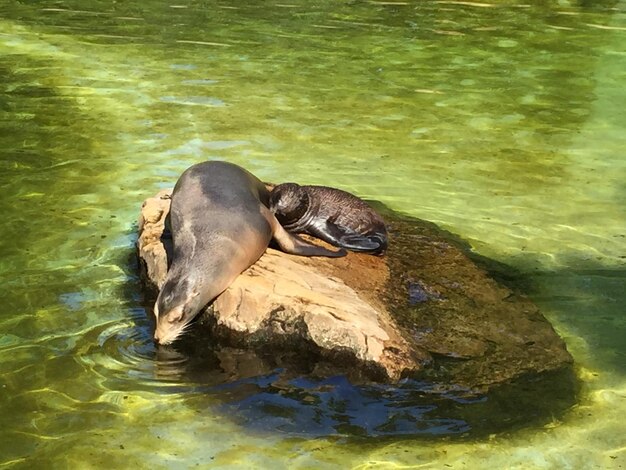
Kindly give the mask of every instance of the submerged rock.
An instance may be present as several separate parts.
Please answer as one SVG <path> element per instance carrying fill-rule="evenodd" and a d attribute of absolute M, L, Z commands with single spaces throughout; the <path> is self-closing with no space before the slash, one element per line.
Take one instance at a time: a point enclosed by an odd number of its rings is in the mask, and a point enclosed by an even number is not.
<path fill-rule="evenodd" d="M 396 215 L 386 211 L 385 216 L 390 228 L 388 253 L 383 258 L 354 253 L 339 259 L 297 257 L 269 248 L 259 261 L 247 270 L 203 312 L 196 328 L 207 330 L 207 340 L 224 345 L 262 350 L 295 352 L 313 362 L 337 363 L 342 369 L 354 367 L 366 377 L 391 382 L 407 376 L 442 384 L 443 388 L 479 392 L 526 377 L 571 370 L 572 360 L 563 342 L 532 302 L 498 283 L 469 258 L 461 243 L 432 224 Z M 144 280 L 153 293 L 157 293 L 165 278 L 171 246 L 166 220 L 169 209 L 169 191 L 165 190 L 143 202 L 137 246 Z"/>

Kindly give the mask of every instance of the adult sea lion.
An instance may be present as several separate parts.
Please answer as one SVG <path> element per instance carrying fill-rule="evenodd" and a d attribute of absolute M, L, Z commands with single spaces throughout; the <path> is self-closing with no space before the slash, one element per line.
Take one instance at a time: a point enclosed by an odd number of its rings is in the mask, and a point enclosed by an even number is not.
<path fill-rule="evenodd" d="M 282 251 L 307 256 L 323 256 L 336 257 L 345 255 L 345 251 L 333 251 L 313 245 L 286 232 L 269 209 L 269 193 L 264 184 L 253 175 L 237 165 L 220 161 L 207 161 L 192 166 L 182 173 L 171 196 L 170 221 L 173 245 L 172 261 L 154 308 L 156 318 L 155 341 L 161 344 L 171 343 L 184 332 L 193 318 L 211 301 L 229 286 L 239 274 L 258 260 L 264 252 L 273 236 Z"/>
<path fill-rule="evenodd" d="M 333 245 L 356 251 L 380 254 L 387 249 L 387 230 L 383 219 L 369 205 L 359 198 L 345 191 L 323 186 L 303 186 L 293 183 L 284 183 L 274 187 L 270 194 L 270 207 L 278 220 L 288 232 L 305 233 L 322 239 Z"/>

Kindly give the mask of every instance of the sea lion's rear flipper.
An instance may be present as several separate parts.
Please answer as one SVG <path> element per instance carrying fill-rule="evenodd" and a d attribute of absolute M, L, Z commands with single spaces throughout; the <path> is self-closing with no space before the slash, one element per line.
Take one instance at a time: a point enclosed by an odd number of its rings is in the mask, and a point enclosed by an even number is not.
<path fill-rule="evenodd" d="M 354 251 L 371 253 L 375 254 L 382 253 L 387 247 L 386 238 L 383 234 L 375 233 L 361 234 L 337 225 L 332 222 L 327 220 L 307 228 L 308 233 L 336 246 L 348 249 Z"/>
<path fill-rule="evenodd" d="M 387 245 L 375 234 L 373 235 L 348 235 L 339 240 L 339 246 L 353 251 L 370 253 L 375 254 L 379 254 L 385 251 Z"/>
<path fill-rule="evenodd" d="M 273 237 L 282 251 L 291 254 L 306 256 L 343 257 L 348 253 L 343 249 L 336 251 L 329 250 L 323 247 L 312 244 L 286 231 L 271 212 L 268 209 L 266 215 L 272 227 Z"/>

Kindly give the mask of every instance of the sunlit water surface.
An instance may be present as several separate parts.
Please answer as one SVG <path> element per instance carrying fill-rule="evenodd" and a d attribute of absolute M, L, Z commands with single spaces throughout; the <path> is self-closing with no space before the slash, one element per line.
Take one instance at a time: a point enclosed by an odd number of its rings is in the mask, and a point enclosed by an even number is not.
<path fill-rule="evenodd" d="M 3 2 L 0 6 L 0 152 L 3 228 L 0 246 L 0 467 L 133 468 L 187 468 L 191 466 L 282 468 L 620 468 L 626 467 L 626 321 L 623 313 L 626 300 L 626 99 L 626 1 L 493 2 L 431 1 L 270 2 L 45 0 L 37 2 Z M 339 376 L 320 383 L 290 381 L 291 390 L 310 390 L 319 407 L 289 410 L 289 395 L 274 394 L 274 422 L 245 419 L 250 398 L 281 381 L 279 369 L 230 380 L 219 358 L 208 359 L 204 369 L 180 376 L 176 356 L 158 357 L 151 342 L 151 323 L 144 307 L 133 260 L 134 223 L 141 200 L 170 185 L 189 164 L 208 158 L 225 159 L 244 165 L 264 180 L 333 185 L 384 203 L 395 210 L 435 222 L 468 240 L 476 252 L 512 266 L 524 286 L 567 342 L 583 387 L 578 406 L 548 422 L 462 440 L 464 422 L 405 426 L 407 437 L 385 437 L 384 427 L 363 421 L 363 411 L 381 408 Z M 354 428 L 370 437 L 354 438 Z"/>

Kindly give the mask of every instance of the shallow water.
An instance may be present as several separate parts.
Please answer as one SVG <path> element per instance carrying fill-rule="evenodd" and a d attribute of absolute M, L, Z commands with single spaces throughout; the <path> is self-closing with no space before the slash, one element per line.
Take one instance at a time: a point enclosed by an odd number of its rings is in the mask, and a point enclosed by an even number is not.
<path fill-rule="evenodd" d="M 0 245 L 0 407 L 0 465 L 8 467 L 69 466 L 76 468 L 141 466 L 183 468 L 190 466 L 324 468 L 444 468 L 623 468 L 626 464 L 626 379 L 626 267 L 626 138 L 625 129 L 626 1 L 493 2 L 430 1 L 416 2 L 180 2 L 67 0 L 0 4 L 0 151 L 3 233 Z M 547 423 L 533 423 L 469 440 L 451 439 L 451 432 L 419 434 L 413 425 L 409 437 L 356 439 L 340 425 L 304 436 L 292 428 L 245 419 L 246 396 L 262 393 L 262 378 L 228 392 L 205 385 L 228 382 L 227 374 L 205 364 L 193 375 L 176 375 L 176 357 L 156 357 L 133 262 L 134 222 L 142 199 L 171 184 L 186 166 L 209 157 L 241 163 L 264 180 L 333 185 L 382 202 L 393 209 L 434 222 L 469 241 L 476 252 L 512 266 L 519 281 L 566 340 L 584 388 L 578 405 Z M 333 393 L 351 405 L 356 390 L 337 376 L 328 384 L 298 384 L 301 390 L 318 387 L 317 400 L 333 400 Z M 248 372 L 253 379 L 266 363 Z"/>

